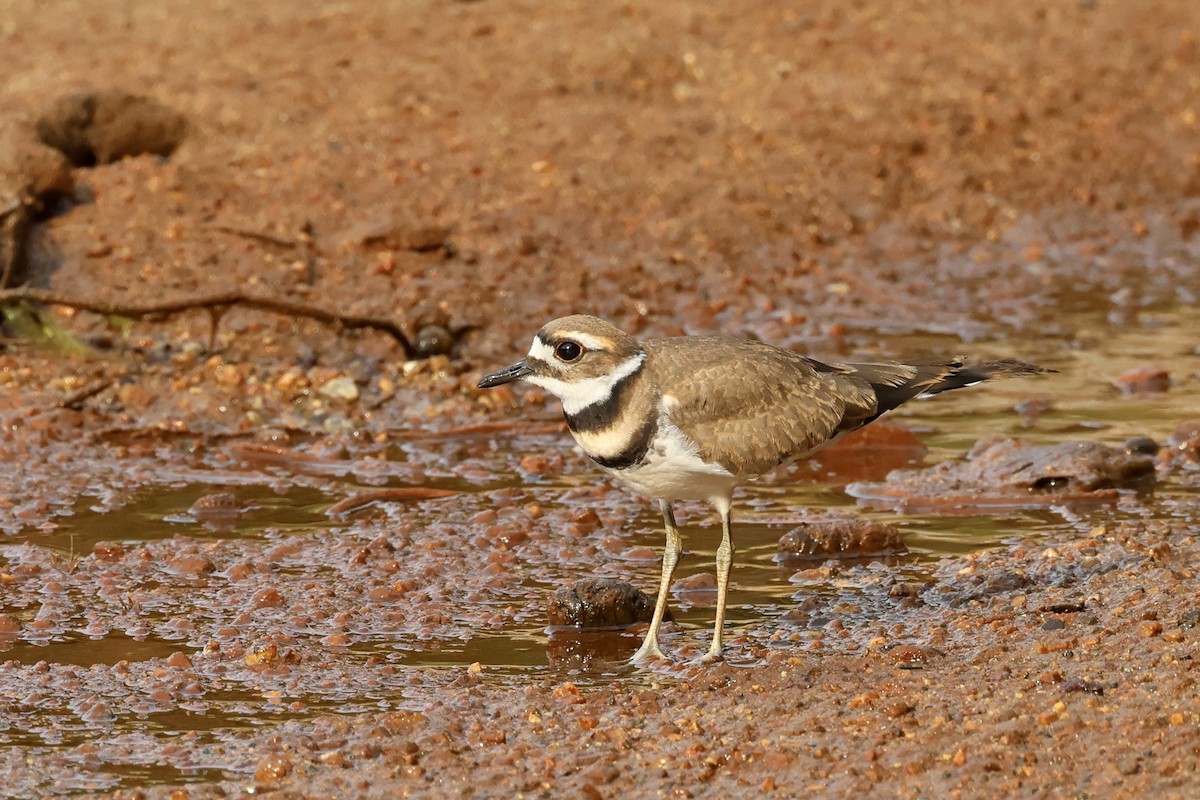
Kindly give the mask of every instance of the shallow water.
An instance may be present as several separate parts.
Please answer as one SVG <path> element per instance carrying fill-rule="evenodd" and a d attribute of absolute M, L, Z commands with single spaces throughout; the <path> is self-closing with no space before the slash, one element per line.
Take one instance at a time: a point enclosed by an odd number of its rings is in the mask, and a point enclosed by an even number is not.
<path fill-rule="evenodd" d="M 608 682 L 616 676 L 652 684 L 670 676 L 632 672 L 622 661 L 638 644 L 637 632 L 546 632 L 544 602 L 553 590 L 588 574 L 587 562 L 548 563 L 512 562 L 507 585 L 462 601 L 465 617 L 452 634 L 421 636 L 354 629 L 346 646 L 322 645 L 320 631 L 278 629 L 302 657 L 329 671 L 327 680 L 298 680 L 272 691 L 270 678 L 237 672 L 206 688 L 196 702 L 132 712 L 118 707 L 112 717 L 89 721 L 37 702 L 7 717 L 0 739 L 38 749 L 80 744 L 102 730 L 108 735 L 147 733 L 169 737 L 198 731 L 203 740 L 218 741 L 224 728 L 245 729 L 326 711 L 345 712 L 421 705 L 421 696 L 476 662 L 482 680 L 516 684 L 553 678 L 583 684 Z M 736 664 L 739 640 L 764 643 L 773 637 L 801 635 L 786 613 L 807 597 L 846 598 L 864 577 L 923 583 L 946 556 L 972 552 L 1068 526 L 1084 533 L 1095 525 L 1127 517 L 1172 517 L 1200 524 L 1198 490 L 1173 483 L 1160 486 L 1149 496 L 1084 510 L 1050 507 L 965 516 L 907 515 L 858 505 L 833 478 L 801 471 L 802 480 L 771 479 L 744 487 L 735 505 L 735 556 L 728 622 Z M 1096 322 L 1096 333 L 1077 337 L 1076 346 L 1019 338 L 963 344 L 949 337 L 854 333 L 855 356 L 873 357 L 968 351 L 976 358 L 1024 356 L 1061 372 L 1045 378 L 1010 380 L 912 405 L 892 415 L 930 447 L 925 463 L 958 457 L 982 436 L 1011 435 L 1048 443 L 1076 437 L 1114 444 L 1145 433 L 1161 443 L 1179 422 L 1197 416 L 1200 313 L 1192 308 L 1145 314 L 1141 326 L 1117 329 Z M 219 488 L 220 480 L 141 489 L 114 511 L 82 502 L 48 531 L 27 530 L 0 543 L 0 571 L 29 558 L 28 547 L 53 550 L 60 564 L 85 560 L 98 542 L 121 542 L 130 547 L 173 538 L 218 546 L 225 540 L 259 540 L 277 547 L 300 535 L 350 536 L 356 515 L 332 520 L 326 513 L 347 489 L 376 490 L 381 482 L 295 481 L 281 489 L 280 470 L 270 470 L 259 483 L 243 481 L 233 489 L 242 511 L 226 524 L 203 523 L 188 511 L 198 498 Z M 422 464 L 436 484 L 463 492 L 442 507 L 433 502 L 386 512 L 396 525 L 411 524 L 415 541 L 444 513 L 460 521 L 490 506 L 489 493 L 508 489 L 546 509 L 540 525 L 553 525 L 589 500 L 562 501 L 562 494 L 602 480 L 586 467 L 539 480 L 525 480 L 508 466 L 522 457 L 571 448 L 566 433 L 472 435 L 472 441 L 402 445 L 396 457 Z M 90 636 L 86 629 L 88 601 L 68 594 L 63 600 L 79 605 L 60 626 L 41 633 L 26 629 L 1 642 L 0 659 L 9 667 L 45 664 L 84 668 L 121 662 L 156 664 L 178 652 L 196 658 L 203 638 L 186 631 L 169 640 L 137 626 Z M 910 554 L 877 565 L 848 565 L 833 577 L 775 562 L 777 539 L 798 521 L 831 511 L 897 524 L 904 531 Z M 686 548 L 675 579 L 712 569 L 719 530 L 715 516 L 703 506 L 683 504 L 679 510 Z M 661 548 L 661 522 L 655 508 L 621 492 L 606 496 L 602 505 L 626 514 L 630 524 L 602 533 L 619 538 L 625 548 Z M 102 786 L 213 778 L 209 768 L 106 763 L 97 778 Z M 712 607 L 672 602 L 681 631 L 664 637 L 664 647 L 693 653 L 708 640 Z M 1169 369 L 1176 386 L 1162 395 L 1125 396 L 1108 382 L 1123 371 L 1150 363 Z M 657 584 L 658 562 L 608 553 L 591 573 L 621 577 L 649 590 Z M 1035 419 L 1023 418 L 1013 407 L 1037 395 L 1054 398 L 1052 407 Z M 453 463 L 462 456 L 492 473 L 469 480 L 453 479 Z M 319 576 L 320 565 L 280 564 L 262 574 Z M 497 629 L 474 622 L 491 608 L 507 622 Z M 131 595 L 166 591 L 151 583 L 121 588 Z M 36 606 L 2 609 L 28 623 Z M 243 637 L 259 640 L 268 629 L 251 623 Z M 574 543 L 552 529 L 549 540 L 569 549 Z M 197 593 L 205 591 L 204 576 L 194 578 Z M 179 604 L 159 616 L 187 613 Z M 368 679 L 382 665 L 395 670 Z M 473 533 L 465 522 L 461 547 Z M 846 619 L 870 619 L 870 609 Z M 149 607 L 140 617 L 156 619 Z"/>

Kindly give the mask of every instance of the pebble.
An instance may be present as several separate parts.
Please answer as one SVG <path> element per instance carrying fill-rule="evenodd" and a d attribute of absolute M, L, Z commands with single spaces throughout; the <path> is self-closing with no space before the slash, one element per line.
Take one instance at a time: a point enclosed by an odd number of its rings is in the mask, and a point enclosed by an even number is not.
<path fill-rule="evenodd" d="M 1113 379 L 1112 383 L 1123 392 L 1129 394 L 1152 394 L 1168 392 L 1170 386 L 1170 380 L 1169 373 L 1164 369 L 1152 366 L 1143 366 L 1125 372 Z"/>
<path fill-rule="evenodd" d="M 357 385 L 353 378 L 346 376 L 340 376 L 327 381 L 317 390 L 319 394 L 330 398 L 353 402 L 359 399 L 360 393 Z"/>
<path fill-rule="evenodd" d="M 291 763 L 286 757 L 279 755 L 272 755 L 259 762 L 255 772 L 255 780 L 267 782 L 276 781 L 286 777 L 291 771 Z"/>

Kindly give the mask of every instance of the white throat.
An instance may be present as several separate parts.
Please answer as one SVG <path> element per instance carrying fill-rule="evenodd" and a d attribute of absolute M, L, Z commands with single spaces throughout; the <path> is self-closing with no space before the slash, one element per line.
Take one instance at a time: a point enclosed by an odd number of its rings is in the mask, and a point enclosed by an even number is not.
<path fill-rule="evenodd" d="M 570 381 L 546 376 L 530 376 L 526 378 L 528 382 L 545 389 L 559 398 L 567 415 L 575 415 L 592 405 L 605 402 L 610 398 L 616 385 L 622 380 L 637 371 L 645 360 L 645 353 L 640 353 L 619 364 L 616 369 L 607 374 L 586 379 Z M 553 363 L 554 357 L 552 349 L 536 338 L 529 352 L 530 357 Z"/>

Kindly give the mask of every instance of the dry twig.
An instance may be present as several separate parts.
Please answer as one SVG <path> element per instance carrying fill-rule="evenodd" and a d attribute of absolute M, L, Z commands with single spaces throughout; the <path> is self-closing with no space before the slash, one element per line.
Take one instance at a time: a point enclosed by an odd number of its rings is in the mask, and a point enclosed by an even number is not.
<path fill-rule="evenodd" d="M 214 329 L 221 314 L 230 307 L 238 305 L 288 316 L 307 318 L 341 329 L 372 329 L 388 334 L 401 346 L 407 359 L 415 357 L 416 351 L 404 331 L 392 320 L 342 314 L 282 299 L 251 295 L 235 291 L 142 305 L 125 304 L 63 297 L 48 291 L 27 287 L 0 289 L 0 304 L 23 301 L 62 306 L 104 315 L 121 316 L 137 320 L 170 315 L 192 310 L 208 310 L 214 319 Z"/>
<path fill-rule="evenodd" d="M 344 499 L 330 507 L 326 512 L 328 516 L 341 516 L 369 504 L 377 502 L 400 501 L 406 501 L 410 502 L 419 500 L 444 498 L 456 495 L 456 491 L 423 487 L 393 487 L 384 489 L 362 492 Z"/>

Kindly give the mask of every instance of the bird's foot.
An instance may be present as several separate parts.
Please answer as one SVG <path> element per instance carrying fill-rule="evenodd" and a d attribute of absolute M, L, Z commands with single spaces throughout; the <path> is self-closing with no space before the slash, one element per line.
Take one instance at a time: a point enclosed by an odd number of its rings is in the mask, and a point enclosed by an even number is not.
<path fill-rule="evenodd" d="M 705 665 L 724 660 L 722 650 L 718 648 L 716 649 L 711 649 L 703 655 L 691 660 L 689 663 L 693 665 Z"/>
<path fill-rule="evenodd" d="M 656 642 L 647 640 L 642 645 L 629 659 L 629 664 L 640 665 L 644 664 L 657 660 L 670 660 L 668 656 L 661 650 Z"/>

